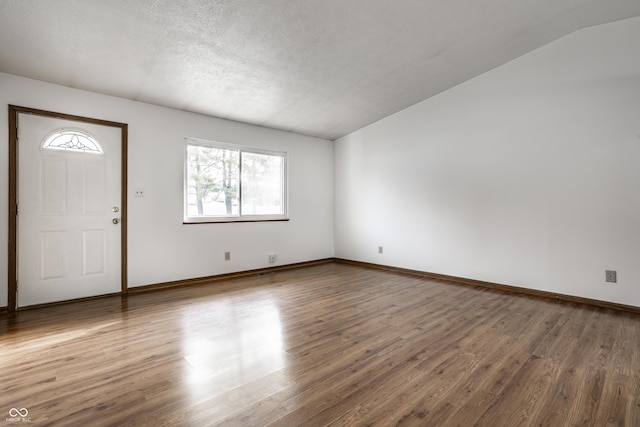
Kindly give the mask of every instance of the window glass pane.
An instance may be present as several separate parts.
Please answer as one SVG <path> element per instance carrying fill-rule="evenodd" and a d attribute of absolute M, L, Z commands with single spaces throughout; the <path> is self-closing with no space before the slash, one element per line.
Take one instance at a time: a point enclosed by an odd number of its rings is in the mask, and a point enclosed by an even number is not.
<path fill-rule="evenodd" d="M 249 152 L 242 152 L 242 215 L 259 215 L 284 214 L 283 187 L 284 173 L 284 157 L 280 155 L 261 154 Z"/>
<path fill-rule="evenodd" d="M 96 139 L 86 131 L 78 129 L 66 129 L 58 129 L 46 136 L 41 146 L 42 149 L 47 150 L 59 150 L 70 151 L 94 154 L 103 154 L 103 149 Z"/>
<path fill-rule="evenodd" d="M 237 216 L 239 212 L 238 200 L 239 194 L 239 150 L 233 150 L 188 144 L 187 149 L 187 217 L 212 216 Z"/>

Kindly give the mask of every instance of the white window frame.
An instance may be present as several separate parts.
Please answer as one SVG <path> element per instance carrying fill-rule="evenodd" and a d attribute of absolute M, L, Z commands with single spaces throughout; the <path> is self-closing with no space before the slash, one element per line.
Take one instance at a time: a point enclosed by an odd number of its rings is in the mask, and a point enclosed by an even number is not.
<path fill-rule="evenodd" d="M 185 138 L 184 153 L 183 200 L 183 222 L 186 224 L 209 223 L 250 222 L 277 221 L 288 221 L 288 161 L 286 152 L 280 151 L 267 150 L 248 146 L 188 137 Z M 213 215 L 193 216 L 189 216 L 188 211 L 189 182 L 188 179 L 188 146 L 200 146 L 209 148 L 239 151 L 238 168 L 239 191 L 238 198 L 238 214 L 218 216 Z M 250 153 L 277 156 L 282 158 L 282 214 L 246 215 L 242 214 L 242 153 Z"/>

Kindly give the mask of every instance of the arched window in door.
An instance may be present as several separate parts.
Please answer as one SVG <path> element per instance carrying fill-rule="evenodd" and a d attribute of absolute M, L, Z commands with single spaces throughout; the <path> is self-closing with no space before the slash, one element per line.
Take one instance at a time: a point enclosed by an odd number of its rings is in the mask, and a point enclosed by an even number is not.
<path fill-rule="evenodd" d="M 41 146 L 42 150 L 61 150 L 102 155 L 103 151 L 102 147 L 95 137 L 88 132 L 81 129 L 65 128 L 60 128 L 48 134 L 44 139 Z"/>

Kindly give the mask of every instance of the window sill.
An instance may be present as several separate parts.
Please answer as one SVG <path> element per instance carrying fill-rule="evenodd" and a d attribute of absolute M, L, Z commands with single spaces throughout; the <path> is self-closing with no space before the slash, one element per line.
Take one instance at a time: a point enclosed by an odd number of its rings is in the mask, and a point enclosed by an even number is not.
<path fill-rule="evenodd" d="M 183 221 L 183 225 L 208 224 L 216 224 L 239 223 L 245 223 L 268 222 L 289 222 L 289 217 L 284 219 L 250 219 L 244 220 L 240 219 L 228 220 L 214 220 L 192 221 Z"/>

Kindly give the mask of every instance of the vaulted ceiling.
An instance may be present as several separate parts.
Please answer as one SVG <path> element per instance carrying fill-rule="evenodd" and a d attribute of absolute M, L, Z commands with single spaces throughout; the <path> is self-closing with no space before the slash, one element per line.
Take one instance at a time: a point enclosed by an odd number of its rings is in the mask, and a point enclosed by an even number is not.
<path fill-rule="evenodd" d="M 640 15 L 640 0 L 186 0 L 1 0 L 0 5 L 0 71 L 105 94 L 330 139 L 335 139 L 416 103 L 581 28 Z"/>

